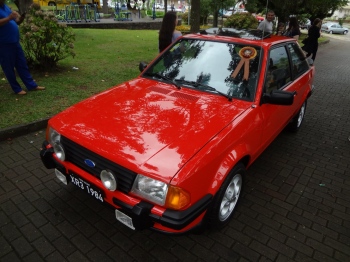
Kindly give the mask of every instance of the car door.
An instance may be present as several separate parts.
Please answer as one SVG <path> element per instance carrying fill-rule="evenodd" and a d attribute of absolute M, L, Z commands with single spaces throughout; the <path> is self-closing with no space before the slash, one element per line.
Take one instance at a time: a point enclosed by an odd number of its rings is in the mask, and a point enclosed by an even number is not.
<path fill-rule="evenodd" d="M 344 30 L 342 26 L 338 24 L 337 27 L 337 32 L 336 33 L 340 34 L 344 34 L 343 33 Z"/>
<path fill-rule="evenodd" d="M 279 45 L 271 48 L 269 52 L 268 59 L 268 64 L 267 69 L 265 75 L 264 93 L 270 93 L 276 90 L 287 90 L 293 89 L 292 85 L 291 76 L 291 71 L 289 57 L 286 45 Z M 291 117 L 293 113 L 293 106 L 277 105 L 264 103 L 261 105 L 261 109 L 263 121 L 263 142 L 268 144 L 278 135 L 288 122 Z"/>

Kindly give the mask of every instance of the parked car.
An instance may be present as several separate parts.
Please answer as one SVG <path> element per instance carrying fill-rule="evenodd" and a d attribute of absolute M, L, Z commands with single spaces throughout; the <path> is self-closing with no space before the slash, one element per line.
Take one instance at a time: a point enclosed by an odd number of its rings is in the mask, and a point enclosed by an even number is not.
<path fill-rule="evenodd" d="M 211 28 L 196 34 L 188 34 L 180 38 L 161 53 L 149 64 L 139 63 L 141 74 L 134 79 L 116 86 L 81 102 L 52 117 L 48 123 L 46 137 L 40 155 L 46 168 L 52 168 L 58 179 L 69 187 L 76 187 L 101 203 L 106 203 L 114 209 L 116 219 L 133 230 L 148 228 L 167 233 L 182 233 L 208 226 L 220 229 L 229 222 L 233 215 L 242 192 L 246 171 L 285 127 L 296 132 L 303 122 L 308 98 L 312 95 L 315 70 L 308 62 L 295 39 L 281 36 L 265 36 L 258 30 L 247 31 L 230 28 Z"/>
<path fill-rule="evenodd" d="M 163 5 L 159 3 L 155 3 L 155 8 L 158 9 L 164 9 L 164 5 Z"/>
<path fill-rule="evenodd" d="M 234 11 L 232 10 L 228 10 L 230 11 L 226 11 L 223 13 L 223 17 L 227 17 L 226 18 L 231 16 L 232 15 Z"/>
<path fill-rule="evenodd" d="M 321 28 L 321 31 L 331 34 L 335 33 L 336 34 L 347 34 L 349 31 L 349 29 L 340 25 L 339 23 L 327 22 L 328 23 L 324 23 Z"/>
<path fill-rule="evenodd" d="M 257 19 L 259 23 L 263 21 L 265 18 L 265 17 L 255 14 L 252 15 Z"/>
<path fill-rule="evenodd" d="M 311 26 L 311 22 L 308 18 L 305 22 L 301 23 L 300 24 L 300 28 L 303 29 L 307 29 L 308 30 Z"/>

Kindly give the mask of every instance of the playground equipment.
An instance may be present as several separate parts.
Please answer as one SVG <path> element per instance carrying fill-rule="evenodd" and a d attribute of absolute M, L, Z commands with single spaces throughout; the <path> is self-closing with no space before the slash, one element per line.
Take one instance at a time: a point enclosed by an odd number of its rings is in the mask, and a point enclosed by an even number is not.
<path fill-rule="evenodd" d="M 90 21 L 100 22 L 100 16 L 98 11 L 98 7 L 95 3 L 95 5 L 87 4 L 89 5 L 80 5 L 73 3 L 69 5 L 66 5 L 64 9 L 60 10 L 58 10 L 56 6 L 55 6 L 53 11 L 58 21 L 70 23 L 71 22 L 82 22 L 83 19 L 86 22 L 92 22 Z"/>
<path fill-rule="evenodd" d="M 116 2 L 115 5 L 115 16 L 114 20 L 117 21 L 132 21 L 132 13 L 127 9 L 127 5 L 125 3 L 121 4 Z"/>

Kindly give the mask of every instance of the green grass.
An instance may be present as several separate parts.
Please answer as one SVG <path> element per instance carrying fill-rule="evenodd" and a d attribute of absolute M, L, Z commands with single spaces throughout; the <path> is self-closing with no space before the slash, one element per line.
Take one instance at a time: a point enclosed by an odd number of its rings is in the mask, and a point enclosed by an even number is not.
<path fill-rule="evenodd" d="M 0 129 L 22 124 L 30 123 L 40 119 L 44 119 L 52 116 L 72 105 L 84 99 L 139 75 L 138 65 L 140 61 L 150 62 L 158 53 L 158 30 L 125 30 L 111 29 L 107 30 L 89 29 L 73 29 L 76 35 L 75 50 L 76 54 L 75 58 L 67 58 L 59 62 L 57 69 L 52 71 L 35 71 L 31 70 L 33 77 L 39 85 L 47 87 L 45 91 L 35 91 L 29 92 L 24 96 L 15 95 L 6 80 L 1 69 L 0 71 Z M 73 67 L 79 68 L 75 71 Z"/>
<path fill-rule="evenodd" d="M 1 69 L 0 71 L 0 129 L 33 122 L 37 120 L 44 119 L 52 116 L 72 105 L 84 99 L 135 77 L 139 74 L 138 66 L 140 61 L 150 62 L 158 53 L 158 30 L 125 30 L 111 29 L 107 30 L 95 29 L 74 29 L 76 36 L 75 48 L 76 58 L 67 58 L 59 62 L 57 70 L 51 71 L 30 71 L 38 84 L 47 88 L 45 91 L 29 92 L 24 96 L 15 95 L 6 80 Z M 322 38 L 319 42 L 323 41 L 328 38 Z M 305 37 L 303 34 L 299 41 Z M 73 67 L 79 68 L 75 71 Z"/>

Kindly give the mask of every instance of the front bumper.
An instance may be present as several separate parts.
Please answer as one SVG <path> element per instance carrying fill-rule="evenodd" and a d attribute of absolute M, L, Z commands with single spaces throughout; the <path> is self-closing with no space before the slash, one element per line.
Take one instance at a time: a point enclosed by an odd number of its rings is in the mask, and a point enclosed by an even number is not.
<path fill-rule="evenodd" d="M 213 196 L 209 194 L 206 195 L 186 210 L 177 211 L 168 209 L 161 213 L 154 211 L 155 205 L 142 200 L 140 201 L 128 195 L 121 192 L 113 192 L 103 189 L 106 195 L 113 195 L 110 197 L 106 197 L 105 202 L 122 212 L 131 218 L 135 229 L 140 230 L 147 228 L 153 228 L 160 231 L 172 233 L 181 233 L 190 230 L 199 224 L 198 218 L 206 211 L 212 200 Z M 43 148 L 40 152 L 41 159 L 46 168 L 51 169 L 55 168 L 65 175 L 69 182 L 69 168 L 55 158 L 53 149 L 46 140 L 43 144 Z M 84 171 L 78 172 L 79 168 L 75 167 L 74 173 L 90 183 L 94 184 L 97 187 L 101 188 L 101 186 L 94 183 L 94 179 L 91 179 Z"/>

